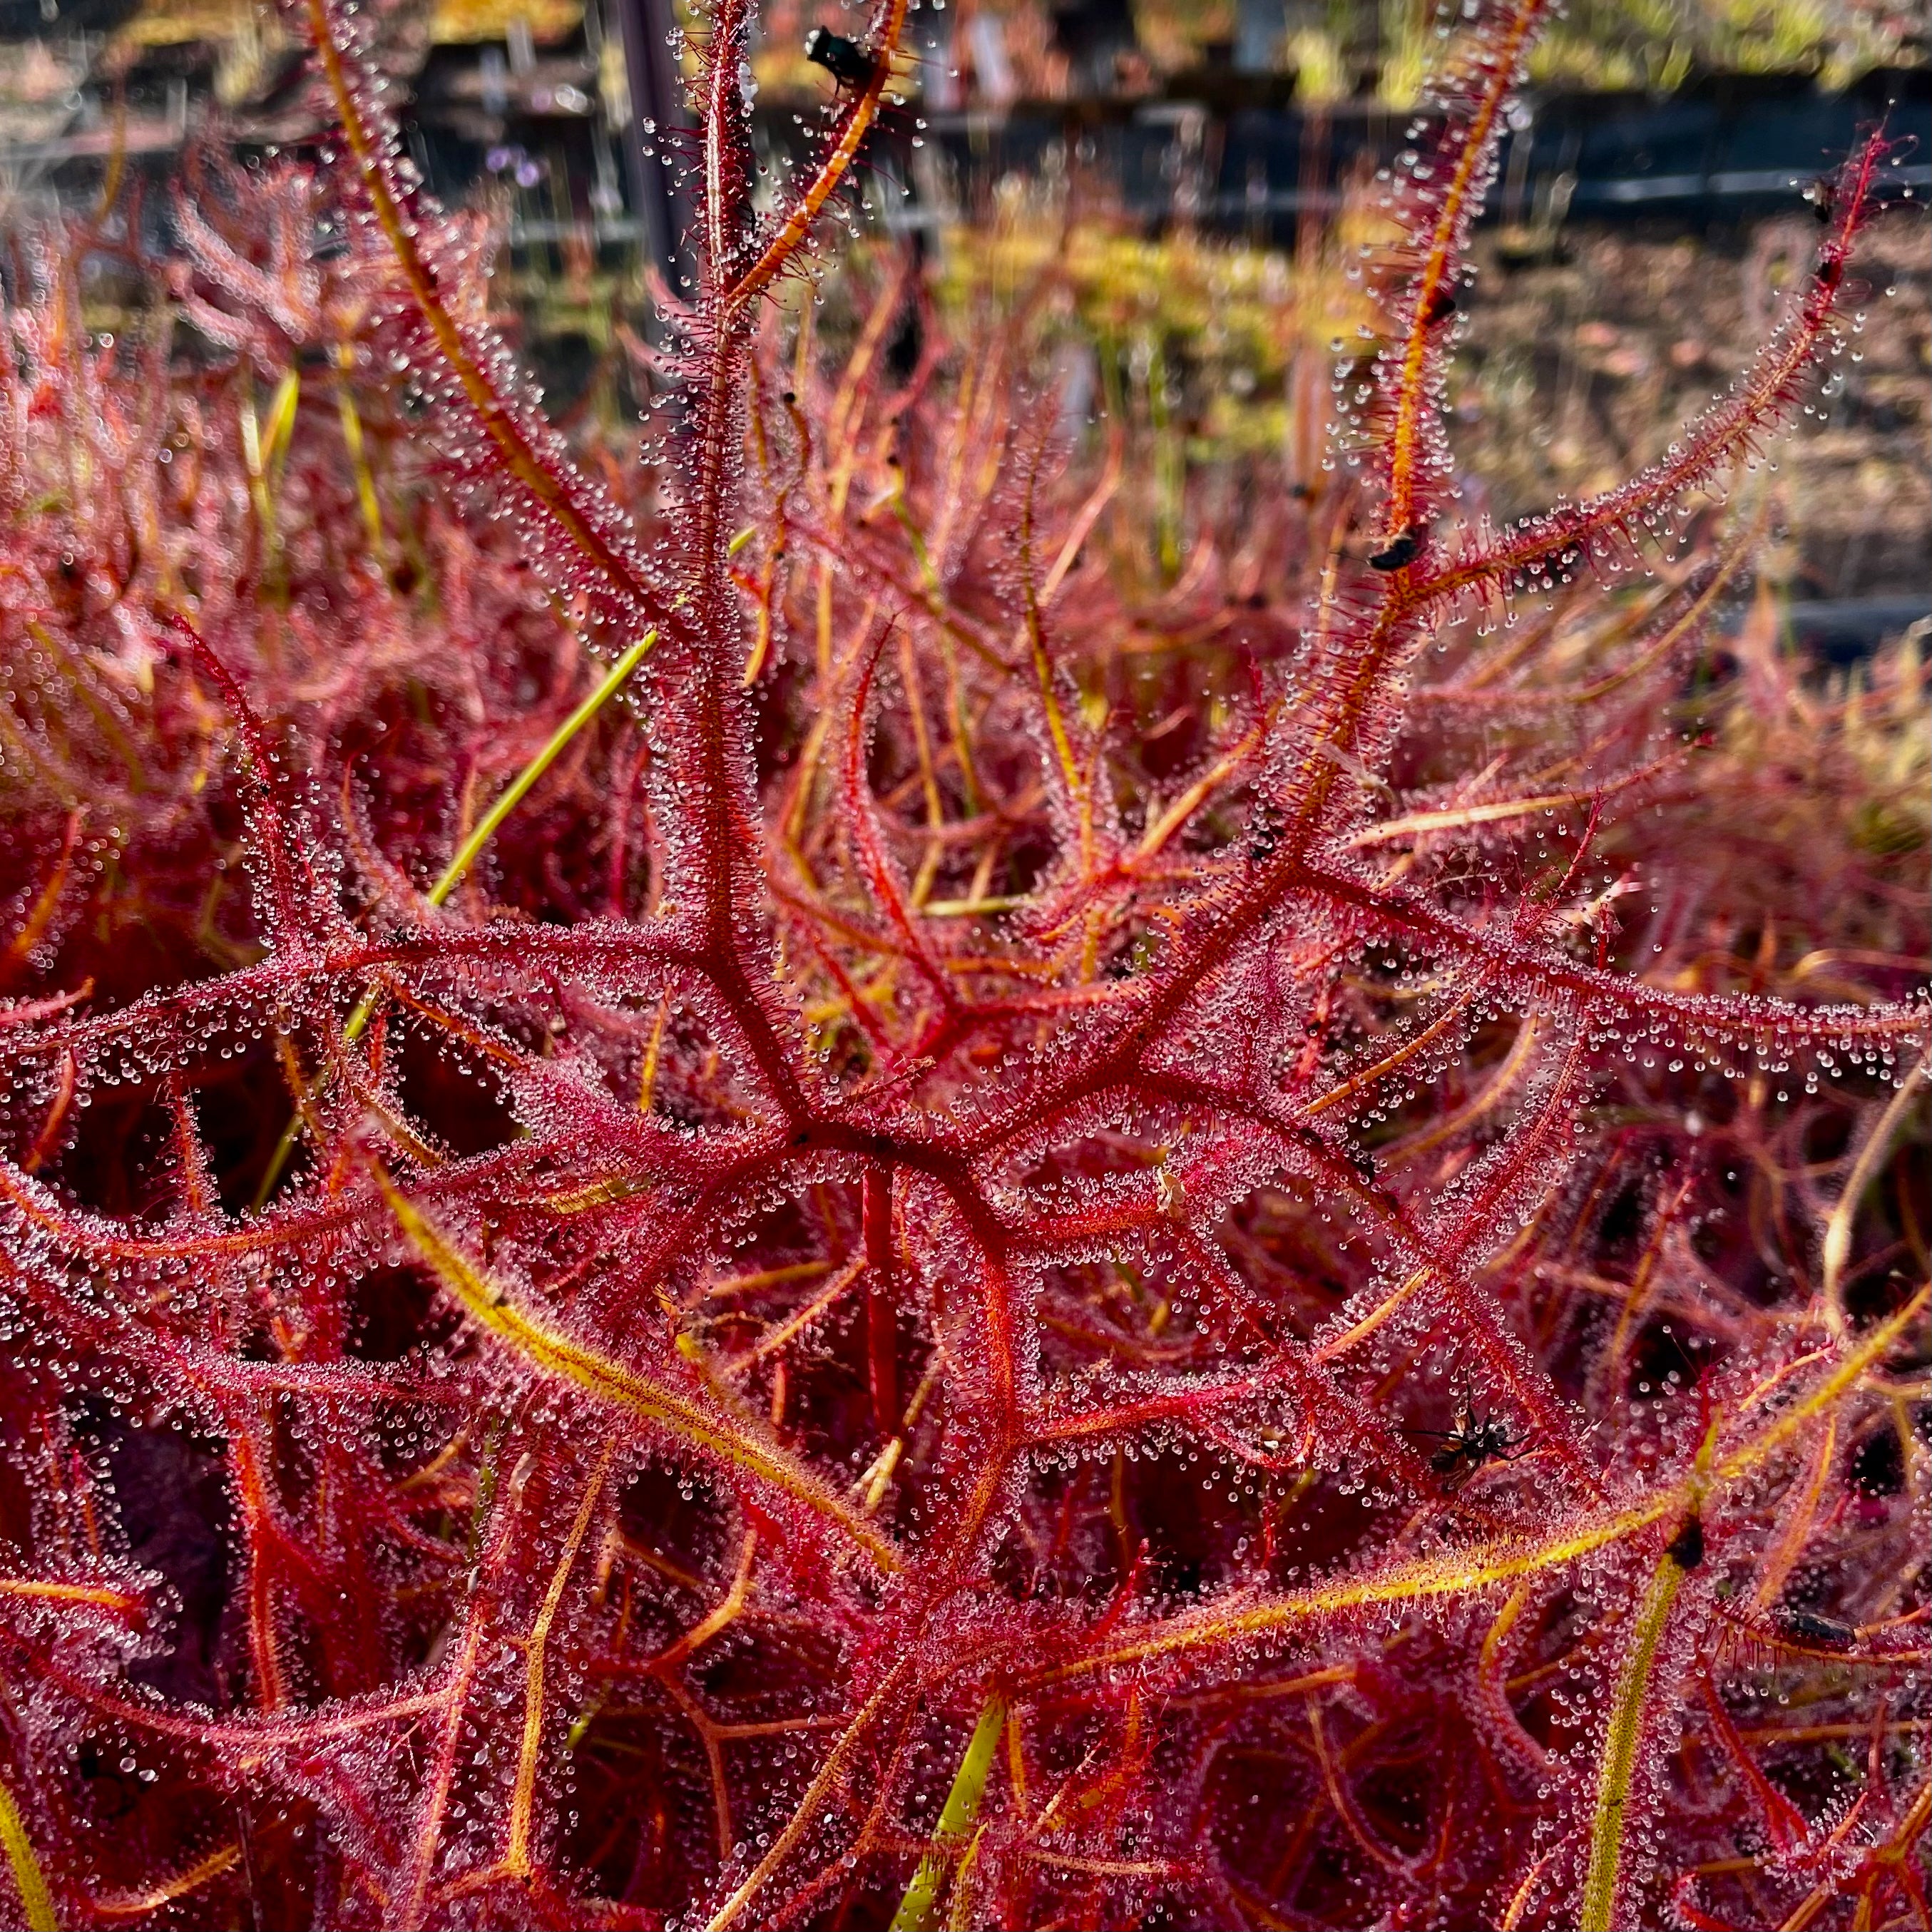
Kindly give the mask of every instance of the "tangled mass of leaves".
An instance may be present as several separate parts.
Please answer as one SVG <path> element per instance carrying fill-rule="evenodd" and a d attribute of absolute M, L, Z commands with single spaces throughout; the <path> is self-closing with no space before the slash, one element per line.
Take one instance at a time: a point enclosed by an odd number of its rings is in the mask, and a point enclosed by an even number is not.
<path fill-rule="evenodd" d="M 1470 302 L 1463 253 L 1541 4 L 1486 4 L 1460 26 L 1358 279 L 1379 324 L 1336 348 L 1327 466 L 1194 494 L 1174 580 L 1128 567 L 1150 484 L 1118 413 L 1088 436 L 1037 381 L 1024 314 L 950 336 L 910 268 L 851 272 L 850 328 L 797 296 L 814 238 L 890 98 L 906 0 L 883 0 L 812 156 L 790 176 L 754 158 L 740 79 L 745 5 L 718 0 L 693 94 L 699 273 L 658 371 L 640 458 L 548 425 L 484 323 L 483 233 L 431 208 L 398 148 L 353 16 L 304 0 L 331 146 L 190 182 L 162 262 L 104 220 L 41 236 L 16 260 L 4 386 L 4 972 L 0 1364 L 0 1918 L 59 1926 L 1924 1926 L 1928 1737 L 1924 679 L 1910 642 L 1832 686 L 1802 682 L 1756 620 L 1721 643 L 1761 530 L 1754 454 L 1858 328 L 1857 236 L 1886 178 L 1882 141 L 1846 162 L 1783 326 L 1655 470 L 1507 529 L 1468 509 L 1438 402 Z M 88 336 L 80 278 L 106 256 L 153 286 L 152 326 Z"/>

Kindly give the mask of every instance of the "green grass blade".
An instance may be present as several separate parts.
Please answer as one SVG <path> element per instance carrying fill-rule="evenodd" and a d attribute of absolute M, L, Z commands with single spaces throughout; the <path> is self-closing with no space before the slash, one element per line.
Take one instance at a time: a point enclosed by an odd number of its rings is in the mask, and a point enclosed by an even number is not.
<path fill-rule="evenodd" d="M 655 628 L 621 655 L 598 685 L 559 727 L 553 736 L 500 796 L 456 853 L 428 896 L 431 904 L 440 907 L 458 885 L 507 816 L 535 785 L 575 736 L 595 716 L 630 675 L 657 639 Z"/>
<path fill-rule="evenodd" d="M 0 1843 L 4 1844 L 21 1901 L 28 1932 L 58 1932 L 52 1898 L 13 1794 L 4 1780 L 0 1782 Z"/>
<path fill-rule="evenodd" d="M 938 1903 L 958 1847 L 973 1832 L 1006 1719 L 1007 1707 L 1005 1699 L 997 1694 L 989 1697 L 982 1710 L 934 1829 L 932 1849 L 922 1858 L 891 1924 L 891 1932 L 934 1932 Z"/>

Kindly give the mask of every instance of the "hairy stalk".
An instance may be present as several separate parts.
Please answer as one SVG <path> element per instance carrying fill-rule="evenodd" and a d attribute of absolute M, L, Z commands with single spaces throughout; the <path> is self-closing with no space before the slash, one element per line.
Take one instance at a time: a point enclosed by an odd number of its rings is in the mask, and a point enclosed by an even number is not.
<path fill-rule="evenodd" d="M 1901 1080 L 1894 1094 L 1863 1142 L 1826 1222 L 1821 1247 L 1822 1270 L 1821 1294 L 1826 1317 L 1835 1334 L 1844 1334 L 1847 1324 L 1842 1293 L 1844 1270 L 1850 1251 L 1853 1220 L 1864 1194 L 1891 1146 L 1921 1085 L 1932 1070 L 1932 1060 L 1922 1058 Z"/>
<path fill-rule="evenodd" d="M 1610 1932 L 1615 1921 L 1619 1871 L 1630 1816 L 1632 1786 L 1648 1706 L 1648 1686 L 1657 1650 L 1686 1571 L 1674 1557 L 1667 1553 L 1658 1565 L 1636 1622 L 1616 1689 L 1601 1759 L 1580 1918 L 1580 1932 Z"/>
<path fill-rule="evenodd" d="M 1412 315 L 1401 356 L 1394 421 L 1388 434 L 1388 475 L 1382 527 L 1385 543 L 1400 538 L 1414 521 L 1423 412 L 1434 406 L 1426 386 L 1432 344 L 1441 338 L 1445 315 L 1454 311 L 1450 281 L 1484 176 L 1496 152 L 1498 122 L 1509 94 L 1520 82 L 1524 58 L 1545 10 L 1542 0 L 1526 0 L 1511 8 L 1504 32 L 1489 56 L 1490 70 L 1454 152 L 1453 170 L 1442 197 L 1425 256 L 1408 296 Z"/>
<path fill-rule="evenodd" d="M 307 18 L 308 38 L 316 52 L 338 121 L 377 223 L 404 276 L 412 300 L 482 426 L 500 454 L 510 475 L 556 523 L 571 542 L 634 610 L 642 610 L 652 601 L 639 567 L 622 538 L 562 478 L 552 454 L 537 446 L 517 410 L 504 397 L 468 334 L 449 310 L 436 274 L 417 245 L 418 226 L 394 182 L 386 131 L 371 121 L 339 38 L 344 32 L 329 0 L 300 0 Z"/>
<path fill-rule="evenodd" d="M 902 1659 L 846 1726 L 837 1742 L 826 1755 L 804 1796 L 764 1858 L 706 1922 L 706 1932 L 726 1932 L 742 1917 L 745 1910 L 789 1858 L 834 1795 L 874 1724 L 897 1696 L 910 1667 L 909 1660 Z"/>
<path fill-rule="evenodd" d="M 461 881 L 508 815 L 538 782 L 564 750 L 626 682 L 657 640 L 658 632 L 654 628 L 625 650 L 596 687 L 567 717 L 494 802 L 452 858 L 426 895 L 430 905 L 440 907 Z"/>
<path fill-rule="evenodd" d="M 549 1634 L 604 1487 L 614 1445 L 607 1442 L 588 1483 L 524 1648 L 527 1682 L 524 1721 L 511 1811 L 510 1829 L 502 1865 L 506 1876 L 521 1879 L 533 1870 L 531 1846 L 544 1720 L 544 1673 Z"/>
<path fill-rule="evenodd" d="M 1398 1565 L 1383 1573 L 1296 1594 L 1271 1604 L 1231 1612 L 1203 1613 L 1170 1627 L 1157 1637 L 1112 1648 L 1034 1674 L 1024 1682 L 1042 1687 L 1122 1665 L 1263 1634 L 1342 1610 L 1472 1592 L 1566 1564 L 1684 1514 L 1711 1490 L 1757 1469 L 1815 1418 L 1826 1414 L 1918 1324 L 1932 1304 L 1932 1285 L 1928 1285 L 1848 1354 L 1818 1387 L 1730 1451 L 1717 1456 L 1711 1478 L 1698 1471 L 1634 1506 L 1606 1513 L 1541 1543 L 1498 1542 L 1442 1557 Z"/>

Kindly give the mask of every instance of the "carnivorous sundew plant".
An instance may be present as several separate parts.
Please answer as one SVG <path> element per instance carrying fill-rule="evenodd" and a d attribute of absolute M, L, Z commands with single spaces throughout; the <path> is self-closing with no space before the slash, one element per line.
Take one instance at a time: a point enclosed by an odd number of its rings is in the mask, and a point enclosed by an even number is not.
<path fill-rule="evenodd" d="M 1768 446 L 1862 326 L 1858 242 L 1893 158 L 1883 132 L 1844 160 L 1776 334 L 1652 470 L 1507 527 L 1486 520 L 1458 471 L 1443 386 L 1477 304 L 1464 254 L 1544 4 L 1462 8 L 1412 139 L 1334 271 L 1364 320 L 1337 340 L 1308 473 L 1175 481 L 1172 567 L 1146 560 L 1144 440 L 1120 406 L 1089 427 L 1024 303 L 955 326 L 907 261 L 820 253 L 896 95 L 908 0 L 856 21 L 812 154 L 788 168 L 750 142 L 745 0 L 720 0 L 692 32 L 692 273 L 635 374 L 654 401 L 640 436 L 547 422 L 488 322 L 487 227 L 434 207 L 396 138 L 366 20 L 334 0 L 298 0 L 325 140 L 244 166 L 206 149 L 175 198 L 166 260 L 113 209 L 19 238 L 7 265 L 0 1057 L 0 1837 L 7 1924 L 224 1927 L 1924 1927 L 1928 1910 L 1925 686 L 1912 640 L 1829 682 L 1781 656 L 1750 563 L 1776 507 Z M 137 291 L 112 332 L 86 326 L 82 287 L 104 272 Z"/>

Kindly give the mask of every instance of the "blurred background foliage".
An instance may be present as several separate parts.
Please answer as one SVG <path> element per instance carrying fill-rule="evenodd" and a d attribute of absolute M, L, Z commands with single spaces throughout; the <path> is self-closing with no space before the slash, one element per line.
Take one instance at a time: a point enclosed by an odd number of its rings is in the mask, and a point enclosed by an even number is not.
<path fill-rule="evenodd" d="M 853 220 L 884 255 L 910 250 L 956 326 L 1028 311 L 1029 340 L 1069 436 L 1145 438 L 1172 506 L 1194 470 L 1220 466 L 1232 490 L 1313 491 L 1338 481 L 1322 469 L 1339 352 L 1372 354 L 1379 322 L 1348 266 L 1378 230 L 1376 170 L 1401 142 L 1441 22 L 1427 0 L 922 0 L 900 110 L 875 146 Z M 1478 259 L 1485 272 L 1450 386 L 1457 436 L 1490 495 L 1469 510 L 1515 514 L 1648 461 L 1759 340 L 1814 230 L 1802 184 L 1874 113 L 1922 143 L 1912 164 L 1932 178 L 1932 9 L 1895 0 L 1574 0 L 1542 44 Z M 384 0 L 380 58 L 411 100 L 410 146 L 440 194 L 483 211 L 500 242 L 490 292 L 561 415 L 633 421 L 650 380 L 625 343 L 649 338 L 652 234 L 640 206 L 640 122 L 675 124 L 679 107 L 632 99 L 636 47 L 695 24 L 683 0 Z M 155 234 L 196 144 L 218 134 L 264 151 L 313 134 L 295 47 L 255 0 L 0 0 L 0 227 L 19 244 L 50 208 L 92 206 L 112 179 L 134 224 Z M 1780 464 L 1755 478 L 1790 534 L 1775 569 L 1799 604 L 1875 601 L 1874 623 L 1910 619 L 1932 574 L 1931 352 L 1923 226 L 1903 212 L 1881 222 L 1866 251 L 1873 299 L 1860 344 Z M 862 32 L 862 9 L 833 0 L 765 0 L 749 74 L 759 142 L 778 162 L 834 88 L 802 52 L 812 27 Z M 101 331 L 129 326 L 131 278 L 102 260 L 88 266 L 86 321 Z M 1160 548 L 1178 560 L 1186 542 L 1180 508 L 1161 513 Z M 831 289 L 827 327 L 857 298 Z"/>
<path fill-rule="evenodd" d="M 1286 77 L 1303 100 L 1334 100 L 1368 92 L 1399 108 L 1413 105 L 1436 36 L 1436 10 L 1430 0 L 953 0 L 953 38 L 965 90 L 985 98 L 1061 100 L 1087 93 L 1149 91 L 1184 74 L 1219 72 Z M 1812 74 L 1834 87 L 1871 68 L 1923 59 L 1928 34 L 1925 9 L 1895 0 L 1578 0 L 1550 29 L 1532 59 L 1537 84 L 1605 89 L 1674 88 L 1697 71 Z M 804 29 L 824 10 L 806 0 L 785 0 L 770 9 L 758 70 L 763 82 L 808 88 L 811 73 L 797 50 Z"/>

